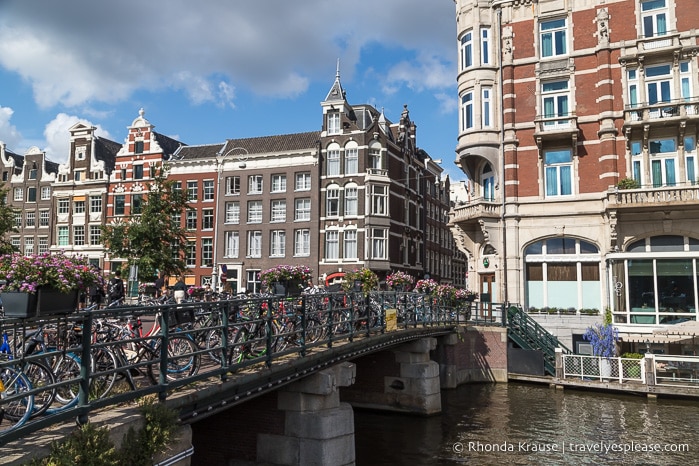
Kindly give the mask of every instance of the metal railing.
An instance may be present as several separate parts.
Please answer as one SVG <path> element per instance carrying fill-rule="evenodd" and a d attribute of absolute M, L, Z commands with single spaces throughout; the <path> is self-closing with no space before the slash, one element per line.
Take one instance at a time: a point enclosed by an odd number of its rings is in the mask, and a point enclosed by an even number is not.
<path fill-rule="evenodd" d="M 4 335 L 11 353 L 0 355 L 0 375 L 5 383 L 7 376 L 25 371 L 29 362 L 35 362 L 53 375 L 45 373 L 41 380 L 28 375 L 15 385 L 16 391 L 0 389 L 0 445 L 51 425 L 74 419 L 86 422 L 90 413 L 98 409 L 137 399 L 147 395 L 157 395 L 162 402 L 178 389 L 209 380 L 226 381 L 235 373 L 283 364 L 355 339 L 372 338 L 395 328 L 398 341 L 401 329 L 436 328 L 446 329 L 469 322 L 473 305 L 461 302 L 448 302 L 416 293 L 377 292 L 368 294 L 358 293 L 312 294 L 295 297 L 270 296 L 222 301 L 123 307 L 81 312 L 49 319 L 0 319 L 0 335 Z M 26 410 L 32 416 L 14 424 L 10 407 Z M 41 403 L 49 403 L 44 413 L 37 415 L 26 404 L 37 406 Z M 33 341 L 39 349 L 30 353 L 25 350 Z"/>
<path fill-rule="evenodd" d="M 644 359 L 620 358 L 606 358 L 595 356 L 583 355 L 563 354 L 563 379 L 577 378 L 584 380 L 615 381 L 621 383 L 633 381 L 646 383 L 646 375 Z"/>
<path fill-rule="evenodd" d="M 556 364 L 556 348 L 559 348 L 566 353 L 572 352 L 559 341 L 557 337 L 549 332 L 531 317 L 521 308 L 513 305 L 508 307 L 507 312 L 507 317 L 508 337 L 523 349 L 541 350 L 544 360 L 544 367 L 549 374 L 555 374 Z"/>

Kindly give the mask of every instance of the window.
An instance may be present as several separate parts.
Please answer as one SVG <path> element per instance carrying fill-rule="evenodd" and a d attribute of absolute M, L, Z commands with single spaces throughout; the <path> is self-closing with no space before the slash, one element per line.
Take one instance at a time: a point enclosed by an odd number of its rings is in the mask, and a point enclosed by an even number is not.
<path fill-rule="evenodd" d="M 295 214 L 294 221 L 305 221 L 311 219 L 311 203 L 310 199 L 305 198 L 303 199 L 295 199 Z"/>
<path fill-rule="evenodd" d="M 91 196 L 89 197 L 90 203 L 90 213 L 101 213 L 102 211 L 102 197 L 100 196 Z"/>
<path fill-rule="evenodd" d="M 641 2 L 641 12 L 643 27 L 643 31 L 644 37 L 648 38 L 656 36 L 661 36 L 667 34 L 667 13 L 666 0 L 649 0 Z"/>
<path fill-rule="evenodd" d="M 262 201 L 248 201 L 248 206 L 247 223 L 262 223 Z"/>
<path fill-rule="evenodd" d="M 629 106 L 633 108 L 638 105 L 639 101 L 638 88 L 638 71 L 635 69 L 631 69 L 627 71 L 628 100 Z"/>
<path fill-rule="evenodd" d="M 214 227 L 214 209 L 202 209 L 202 229 L 207 230 L 212 230 Z"/>
<path fill-rule="evenodd" d="M 204 180 L 203 183 L 203 200 L 206 201 L 213 201 L 215 197 L 214 182 L 213 180 Z"/>
<path fill-rule="evenodd" d="M 262 232 L 258 230 L 253 231 L 248 231 L 248 245 L 247 256 L 253 258 L 260 258 L 262 249 Z"/>
<path fill-rule="evenodd" d="M 338 144 L 332 144 L 328 149 L 327 153 L 327 157 L 326 176 L 336 176 L 340 175 L 340 152 Z"/>
<path fill-rule="evenodd" d="M 74 200 L 74 213 L 77 214 L 84 214 L 85 212 L 85 201 L 80 200 L 76 200 L 75 202 Z"/>
<path fill-rule="evenodd" d="M 36 180 L 37 178 L 37 174 L 38 170 L 35 168 L 29 170 L 28 177 L 29 180 Z"/>
<path fill-rule="evenodd" d="M 473 92 L 467 92 L 462 96 L 461 101 L 461 127 L 462 131 L 473 128 L 474 124 L 473 115 Z"/>
<path fill-rule="evenodd" d="M 675 139 L 671 138 L 659 139 L 649 140 L 650 167 L 651 171 L 650 176 L 653 187 L 672 186 L 676 185 L 676 172 L 677 148 Z"/>
<path fill-rule="evenodd" d="M 191 267 L 196 266 L 196 245 L 194 241 L 188 241 L 185 247 L 185 262 L 186 266 Z"/>
<path fill-rule="evenodd" d="M 567 53 L 566 41 L 566 18 L 547 21 L 542 21 L 540 24 L 540 37 L 541 57 L 554 57 L 564 55 Z"/>
<path fill-rule="evenodd" d="M 193 209 L 188 209 L 186 212 L 186 229 L 189 230 L 196 230 L 197 228 L 197 211 Z"/>
<path fill-rule="evenodd" d="M 37 253 L 38 252 L 39 254 L 43 254 L 49 251 L 48 237 L 39 237 L 38 242 L 39 244 Z"/>
<path fill-rule="evenodd" d="M 310 229 L 299 229 L 295 230 L 294 237 L 294 256 L 310 256 Z"/>
<path fill-rule="evenodd" d="M 545 182 L 546 196 L 559 196 L 572 194 L 572 152 L 569 148 L 562 150 L 548 150 L 544 151 L 544 158 Z"/>
<path fill-rule="evenodd" d="M 142 140 L 136 140 L 134 146 L 134 151 L 136 154 L 140 154 L 143 153 L 144 149 L 144 141 Z"/>
<path fill-rule="evenodd" d="M 335 217 L 339 215 L 339 210 L 340 192 L 339 188 L 334 187 L 332 188 L 328 188 L 326 192 L 326 217 Z"/>
<path fill-rule="evenodd" d="M 90 245 L 95 246 L 100 245 L 101 243 L 101 227 L 98 225 L 90 225 L 89 229 L 90 231 Z"/>
<path fill-rule="evenodd" d="M 34 254 L 34 238 L 32 237 L 26 237 L 25 240 L 25 245 L 24 254 L 26 255 L 30 255 Z"/>
<path fill-rule="evenodd" d="M 542 83 L 542 92 L 544 116 L 545 119 L 544 126 L 549 129 L 560 127 L 569 127 L 569 118 L 557 119 L 560 117 L 569 117 L 569 109 L 568 104 L 569 100 L 568 81 L 557 81 L 555 82 Z"/>
<path fill-rule="evenodd" d="M 687 180 L 691 184 L 696 183 L 697 176 L 696 178 L 697 169 L 696 165 L 697 161 L 696 142 L 694 136 L 687 136 L 684 143 L 685 149 L 685 161 Z"/>
<path fill-rule="evenodd" d="M 271 234 L 270 241 L 270 257 L 285 257 L 285 230 L 274 230 L 269 233 Z"/>
<path fill-rule="evenodd" d="M 377 145 L 373 145 L 369 150 L 369 167 L 375 170 L 379 170 L 383 168 L 382 163 L 381 151 L 381 147 Z"/>
<path fill-rule="evenodd" d="M 194 181 L 187 181 L 187 197 L 189 201 L 197 201 L 198 199 L 198 183 L 195 179 Z"/>
<path fill-rule="evenodd" d="M 226 195 L 240 195 L 240 176 L 231 176 L 226 178 L 226 192 L 225 190 Z"/>
<path fill-rule="evenodd" d="M 326 232 L 325 253 L 325 260 L 339 260 L 339 231 L 335 230 L 331 230 Z"/>
<path fill-rule="evenodd" d="M 74 173 L 74 181 L 82 181 L 85 179 L 84 172 L 83 170 L 78 171 L 77 169 Z"/>
<path fill-rule="evenodd" d="M 41 188 L 41 200 L 49 200 L 51 197 L 51 187 L 49 186 L 44 186 L 42 187 Z"/>
<path fill-rule="evenodd" d="M 134 194 L 132 195 L 131 204 L 131 214 L 134 215 L 139 215 L 142 213 L 143 207 L 143 194 Z"/>
<path fill-rule="evenodd" d="M 286 175 L 282 174 L 278 174 L 276 175 L 272 175 L 272 184 L 271 188 L 272 192 L 276 193 L 285 192 L 286 190 Z"/>
<path fill-rule="evenodd" d="M 133 165 L 133 179 L 137 179 L 138 180 L 143 179 L 143 173 L 144 173 L 142 164 L 136 164 L 138 165 Z"/>
<path fill-rule="evenodd" d="M 358 188 L 355 186 L 346 186 L 344 190 L 344 216 L 356 216 L 358 213 Z"/>
<path fill-rule="evenodd" d="M 247 280 L 246 291 L 252 293 L 256 293 L 261 290 L 261 286 L 259 274 L 259 270 L 246 270 L 246 276 Z"/>
<path fill-rule="evenodd" d="M 31 187 L 27 188 L 27 202 L 36 202 L 37 198 L 36 200 L 37 191 L 36 187 Z"/>
<path fill-rule="evenodd" d="M 208 267 L 213 267 L 213 238 L 201 238 L 201 266 Z"/>
<path fill-rule="evenodd" d="M 492 170 L 492 167 L 489 163 L 484 166 L 482 177 L 482 182 L 483 196 L 484 200 L 491 201 L 495 201 L 494 190 L 494 174 Z"/>
<path fill-rule="evenodd" d="M 69 227 L 67 226 L 59 226 L 57 229 L 58 246 L 68 246 L 69 244 Z"/>
<path fill-rule="evenodd" d="M 482 120 L 481 125 L 485 128 L 492 127 L 492 103 L 491 98 L 492 88 L 483 86 L 481 90 L 482 94 L 482 116 L 481 114 Z"/>
<path fill-rule="evenodd" d="M 50 214 L 49 210 L 40 210 L 39 213 L 39 226 L 42 227 L 47 227 L 49 226 Z"/>
<path fill-rule="evenodd" d="M 114 215 L 120 215 L 118 216 L 124 215 L 125 211 L 125 195 L 115 195 L 114 198 Z"/>
<path fill-rule="evenodd" d="M 490 62 L 490 28 L 484 27 L 481 30 L 481 63 L 484 65 L 488 65 Z"/>
<path fill-rule="evenodd" d="M 311 176 L 309 172 L 304 172 L 302 173 L 297 173 L 295 176 L 295 191 L 309 191 L 311 188 Z"/>
<path fill-rule="evenodd" d="M 370 259 L 386 259 L 386 254 L 387 230 L 379 228 L 370 228 Z"/>
<path fill-rule="evenodd" d="M 344 171 L 345 175 L 352 175 L 358 173 L 358 148 L 354 144 L 348 145 L 345 149 L 345 169 Z"/>
<path fill-rule="evenodd" d="M 670 102 L 672 99 L 672 91 L 673 81 L 671 65 L 667 64 L 665 65 L 649 66 L 645 68 L 647 99 L 649 104 L 652 105 L 661 102 Z"/>
<path fill-rule="evenodd" d="M 286 200 L 272 200 L 271 203 L 271 222 L 286 222 Z"/>
<path fill-rule="evenodd" d="M 263 191 L 263 179 L 262 175 L 250 175 L 248 179 L 249 183 L 248 192 L 250 194 L 261 194 Z"/>
<path fill-rule="evenodd" d="M 388 186 L 380 185 L 371 185 L 371 215 L 387 215 Z"/>
<path fill-rule="evenodd" d="M 357 259 L 357 230 L 351 229 L 353 230 L 345 230 L 344 233 L 343 256 L 346 259 Z"/>
<path fill-rule="evenodd" d="M 120 171 L 120 179 L 122 180 L 126 180 L 126 168 L 121 168 Z"/>
<path fill-rule="evenodd" d="M 692 82 L 691 69 L 690 62 L 684 61 L 680 63 L 680 84 L 681 96 L 684 101 L 689 101 L 692 97 L 692 88 L 691 84 Z"/>
<path fill-rule="evenodd" d="M 73 244 L 77 246 L 81 246 L 85 244 L 85 227 L 82 225 L 77 225 L 73 227 Z"/>
<path fill-rule="evenodd" d="M 35 227 L 36 225 L 36 212 L 32 211 L 28 211 L 27 213 L 26 211 L 26 222 L 25 226 L 28 227 Z"/>
<path fill-rule="evenodd" d="M 24 199 L 24 195 L 23 188 L 17 187 L 15 188 L 14 189 L 14 200 L 22 202 Z"/>
<path fill-rule="evenodd" d="M 226 202 L 225 207 L 226 210 L 225 223 L 239 224 L 240 220 L 240 206 L 238 201 L 233 202 Z"/>
<path fill-rule="evenodd" d="M 226 231 L 225 234 L 225 245 L 224 256 L 228 258 L 239 258 L 239 240 L 240 240 L 238 231 Z"/>
<path fill-rule="evenodd" d="M 473 47 L 472 32 L 468 31 L 461 39 L 461 69 L 463 70 L 473 65 Z"/>
<path fill-rule="evenodd" d="M 327 114 L 328 134 L 331 135 L 336 134 L 340 134 L 341 130 L 340 125 L 340 116 L 339 112 L 333 112 Z"/>

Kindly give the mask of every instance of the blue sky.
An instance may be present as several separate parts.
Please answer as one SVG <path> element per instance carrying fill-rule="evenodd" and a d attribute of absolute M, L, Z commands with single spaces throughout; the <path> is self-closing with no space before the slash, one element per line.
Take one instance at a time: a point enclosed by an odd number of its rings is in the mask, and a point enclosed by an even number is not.
<path fill-rule="evenodd" d="M 347 3 L 334 0 L 305 0 L 297 2 L 278 0 L 167 0 L 98 2 L 93 0 L 1 0 L 0 5 L 0 140 L 12 151 L 22 154 L 32 145 L 46 151 L 51 161 L 64 162 L 69 144 L 67 129 L 79 120 L 96 126 L 100 135 L 122 143 L 127 129 L 142 107 L 157 131 L 189 144 L 217 143 L 227 139 L 319 130 L 322 122 L 320 104 L 331 87 L 339 58 L 341 79 L 350 104 L 371 104 L 385 112 L 390 121 L 397 121 L 406 103 L 417 128 L 417 144 L 435 159 L 442 159 L 442 166 L 454 181 L 465 177 L 454 164 L 457 128 L 455 5 L 452 0 L 356 0 Z"/>

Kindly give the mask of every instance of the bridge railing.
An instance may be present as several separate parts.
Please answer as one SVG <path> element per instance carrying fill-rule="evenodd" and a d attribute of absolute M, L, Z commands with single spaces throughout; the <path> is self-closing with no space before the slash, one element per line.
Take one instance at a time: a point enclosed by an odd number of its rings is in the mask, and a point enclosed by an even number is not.
<path fill-rule="evenodd" d="M 472 321 L 472 305 L 456 302 L 448 302 L 415 293 L 378 292 L 366 294 L 362 293 L 312 294 L 295 297 L 269 296 L 222 301 L 111 308 L 42 319 L 0 319 L 0 330 L 5 342 L 5 353 L 0 355 L 0 445 L 50 425 L 74 419 L 85 422 L 92 411 L 154 394 L 164 401 L 174 390 L 213 379 L 226 380 L 234 374 L 279 364 L 358 338 L 370 338 L 388 331 L 426 327 L 452 327 Z"/>

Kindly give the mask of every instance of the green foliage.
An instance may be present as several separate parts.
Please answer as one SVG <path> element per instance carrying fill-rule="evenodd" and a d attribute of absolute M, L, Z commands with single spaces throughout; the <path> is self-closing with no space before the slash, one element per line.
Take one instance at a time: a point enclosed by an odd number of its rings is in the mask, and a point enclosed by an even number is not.
<path fill-rule="evenodd" d="M 150 185 L 143 203 L 141 214 L 129 216 L 123 220 L 102 227 L 102 242 L 109 251 L 111 257 L 123 258 L 139 266 L 139 281 L 150 281 L 160 272 L 170 275 L 177 275 L 186 269 L 186 265 L 183 259 L 186 245 L 186 231 L 181 224 L 173 223 L 173 218 L 181 218 L 188 207 L 188 200 L 184 191 L 175 187 L 175 181 L 166 179 L 167 169 L 162 169 Z"/>
<path fill-rule="evenodd" d="M 610 308 L 606 307 L 603 318 L 603 325 L 608 326 L 608 325 L 612 325 L 613 321 L 613 317 Z"/>
<path fill-rule="evenodd" d="M 636 189 L 640 188 L 640 184 L 635 179 L 629 178 L 623 178 L 617 183 L 617 187 L 622 190 L 627 189 Z"/>
<path fill-rule="evenodd" d="M 628 353 L 623 353 L 620 358 L 637 359 L 643 359 L 644 355 L 640 353 L 636 353 L 626 352 Z"/>
<path fill-rule="evenodd" d="M 361 282 L 363 292 L 368 292 L 378 288 L 378 276 L 371 270 L 367 268 L 363 268 L 346 273 L 343 279 L 342 288 L 347 292 L 354 291 L 354 284 L 357 280 Z"/>
<path fill-rule="evenodd" d="M 51 454 L 46 458 L 35 460 L 29 464 L 33 466 L 152 466 L 154 456 L 165 449 L 172 441 L 178 425 L 178 417 L 176 412 L 159 403 L 147 402 L 142 407 L 145 420 L 144 427 L 137 430 L 131 427 L 124 437 L 121 447 L 118 451 L 109 439 L 107 427 L 96 427 L 91 424 L 86 424 L 76 429 L 68 438 L 61 442 L 54 442 L 51 447 Z"/>
<path fill-rule="evenodd" d="M 18 231 L 15 225 L 14 216 L 16 209 L 6 203 L 9 190 L 5 185 L 0 185 L 0 255 L 10 254 L 17 251 L 12 245 L 8 233 L 17 233 Z"/>

